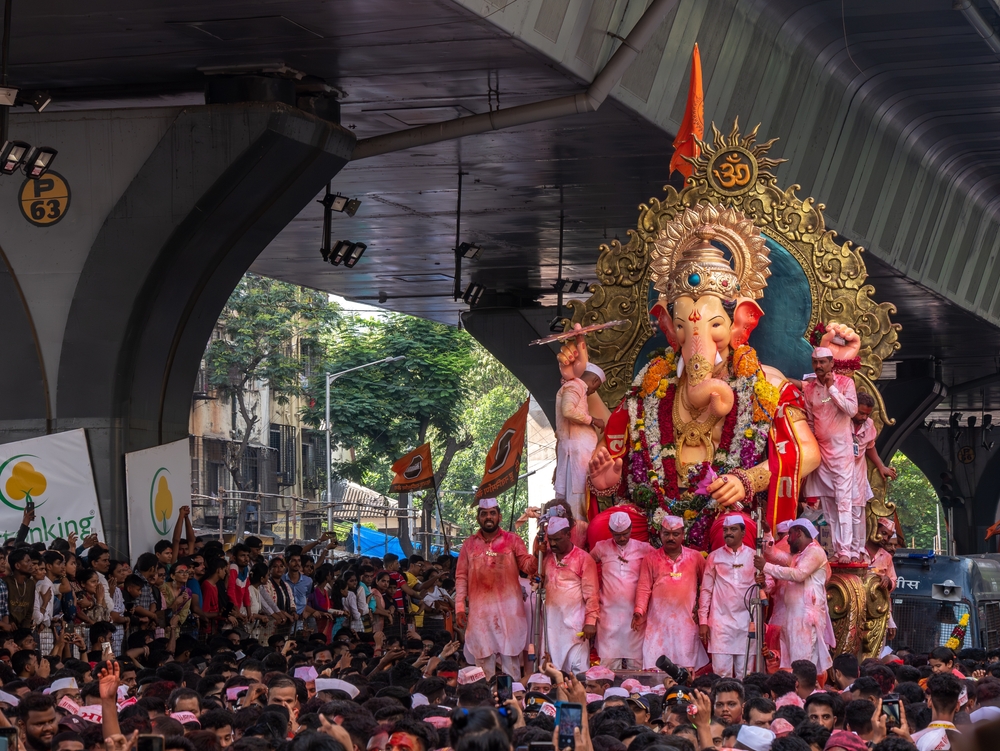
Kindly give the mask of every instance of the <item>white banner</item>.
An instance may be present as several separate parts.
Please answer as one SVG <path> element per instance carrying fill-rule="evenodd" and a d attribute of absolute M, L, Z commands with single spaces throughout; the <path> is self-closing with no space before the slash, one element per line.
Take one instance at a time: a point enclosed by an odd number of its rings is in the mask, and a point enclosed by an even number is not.
<path fill-rule="evenodd" d="M 155 544 L 162 539 L 172 539 L 180 507 L 191 505 L 191 465 L 189 440 L 185 439 L 144 450 L 126 454 L 126 478 L 128 502 L 128 523 L 130 558 L 134 561 L 141 553 L 152 552 Z"/>
<path fill-rule="evenodd" d="M 20 526 L 25 506 L 30 501 L 35 505 L 35 519 L 29 529 L 28 542 L 41 542 L 48 545 L 56 538 L 66 538 L 72 532 L 76 533 L 80 542 L 88 534 L 97 533 L 100 540 L 105 539 L 84 429 L 71 431 L 0 445 L 0 539 L 5 540 L 15 535 Z"/>

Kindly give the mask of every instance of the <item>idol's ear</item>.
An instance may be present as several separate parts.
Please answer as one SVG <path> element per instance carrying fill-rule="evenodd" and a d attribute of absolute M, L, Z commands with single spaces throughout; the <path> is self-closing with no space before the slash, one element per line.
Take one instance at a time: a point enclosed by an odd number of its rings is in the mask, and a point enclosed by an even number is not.
<path fill-rule="evenodd" d="M 650 315 L 657 321 L 658 326 L 667 339 L 670 346 L 674 351 L 678 351 L 678 343 L 672 317 L 666 306 L 659 302 L 657 302 L 650 311 Z"/>
<path fill-rule="evenodd" d="M 731 347 L 735 348 L 747 343 L 750 336 L 757 326 L 760 318 L 765 313 L 753 299 L 746 298 L 739 301 L 733 315 Z"/>

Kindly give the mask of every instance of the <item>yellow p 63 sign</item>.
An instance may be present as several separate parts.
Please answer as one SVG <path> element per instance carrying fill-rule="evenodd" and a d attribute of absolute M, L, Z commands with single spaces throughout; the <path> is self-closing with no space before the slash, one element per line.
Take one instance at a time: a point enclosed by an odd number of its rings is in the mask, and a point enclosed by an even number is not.
<path fill-rule="evenodd" d="M 50 171 L 37 180 L 26 179 L 20 189 L 20 209 L 26 220 L 37 226 L 50 226 L 61 220 L 68 210 L 70 199 L 70 188 L 65 178 L 57 173 Z"/>

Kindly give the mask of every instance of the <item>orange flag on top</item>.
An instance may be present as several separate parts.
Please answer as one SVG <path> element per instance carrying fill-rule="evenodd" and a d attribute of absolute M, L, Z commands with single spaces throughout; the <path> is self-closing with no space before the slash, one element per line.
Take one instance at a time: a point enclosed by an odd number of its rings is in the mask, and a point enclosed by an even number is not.
<path fill-rule="evenodd" d="M 513 416 L 507 419 L 501 428 L 487 456 L 485 473 L 475 496 L 476 501 L 486 497 L 496 497 L 505 490 L 515 485 L 519 474 L 521 457 L 524 444 L 529 401 L 527 399 Z"/>
<path fill-rule="evenodd" d="M 670 171 L 678 171 L 688 178 L 693 174 L 693 165 L 683 157 L 695 158 L 701 154 L 695 138 L 702 140 L 704 135 L 704 101 L 702 85 L 702 74 L 699 50 L 696 43 L 693 50 L 688 96 L 684 115 L 676 137 L 673 143 L 674 151 L 670 164 Z"/>
<path fill-rule="evenodd" d="M 408 493 L 433 487 L 435 483 L 429 443 L 425 443 L 394 462 L 391 468 L 395 474 L 389 492 L 396 493 Z"/>

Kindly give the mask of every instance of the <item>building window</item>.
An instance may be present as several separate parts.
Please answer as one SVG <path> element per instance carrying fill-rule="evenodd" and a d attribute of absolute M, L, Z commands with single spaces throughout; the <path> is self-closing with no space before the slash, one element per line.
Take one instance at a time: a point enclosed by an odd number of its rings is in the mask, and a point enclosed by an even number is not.
<path fill-rule="evenodd" d="M 302 469 L 303 487 L 309 489 L 325 488 L 326 468 L 324 460 L 325 452 L 325 433 L 304 430 L 302 436 Z"/>
<path fill-rule="evenodd" d="M 275 465 L 278 486 L 290 486 L 295 484 L 296 448 L 296 428 L 292 426 L 276 424 L 271 423 L 269 437 L 269 446 L 276 452 Z"/>

